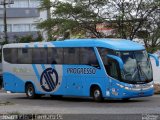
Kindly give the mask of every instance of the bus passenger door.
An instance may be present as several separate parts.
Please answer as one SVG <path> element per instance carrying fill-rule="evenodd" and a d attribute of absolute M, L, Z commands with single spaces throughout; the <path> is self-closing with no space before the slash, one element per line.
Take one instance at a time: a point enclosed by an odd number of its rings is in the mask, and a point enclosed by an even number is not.
<path fill-rule="evenodd" d="M 116 80 L 120 81 L 118 80 L 120 80 L 120 74 L 121 76 L 120 71 L 120 70 L 118 62 L 116 60 L 109 58 L 108 60 L 108 64 L 106 65 L 105 66 L 106 71 L 109 77 L 110 84 L 109 87 L 110 90 L 109 90 L 112 96 L 114 93 L 114 95 L 118 95 L 117 91 L 118 92 L 116 89 L 116 87 L 115 83 L 116 85 Z"/>

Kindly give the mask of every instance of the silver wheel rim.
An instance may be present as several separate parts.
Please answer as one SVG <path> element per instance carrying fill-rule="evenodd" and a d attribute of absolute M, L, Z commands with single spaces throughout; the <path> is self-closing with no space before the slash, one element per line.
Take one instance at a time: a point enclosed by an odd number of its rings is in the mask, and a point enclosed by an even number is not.
<path fill-rule="evenodd" d="M 27 94 L 28 92 L 28 96 L 33 96 L 33 88 L 29 87 L 28 90 Z"/>
<path fill-rule="evenodd" d="M 97 98 L 100 96 L 100 91 L 99 90 L 95 90 L 94 93 L 94 97 Z"/>

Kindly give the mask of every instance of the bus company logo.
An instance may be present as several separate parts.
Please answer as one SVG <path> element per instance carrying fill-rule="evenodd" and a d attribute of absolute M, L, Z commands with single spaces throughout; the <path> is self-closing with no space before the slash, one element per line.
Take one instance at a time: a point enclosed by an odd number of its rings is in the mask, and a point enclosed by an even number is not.
<path fill-rule="evenodd" d="M 54 91 L 56 87 L 58 84 L 58 74 L 55 69 L 51 68 L 48 68 L 44 70 L 42 74 L 41 73 L 40 82 L 41 86 L 44 91 L 49 92 Z"/>

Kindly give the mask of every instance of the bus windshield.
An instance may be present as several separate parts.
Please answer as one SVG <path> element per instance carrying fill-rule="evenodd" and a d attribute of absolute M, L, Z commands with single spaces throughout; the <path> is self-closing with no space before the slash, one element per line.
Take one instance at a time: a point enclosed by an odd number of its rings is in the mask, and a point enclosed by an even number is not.
<path fill-rule="evenodd" d="M 145 50 L 137 51 L 117 51 L 111 50 L 104 48 L 98 48 L 99 52 L 103 62 L 105 68 L 108 75 L 111 77 L 116 79 L 127 83 L 136 84 L 140 83 L 141 84 L 150 82 L 153 80 L 153 76 L 151 64 L 148 57 L 147 53 Z M 116 61 L 106 57 L 107 54 L 115 55 L 120 57 L 124 63 L 124 68 L 125 69 L 121 70 L 120 69 L 117 61 L 117 64 Z"/>
<path fill-rule="evenodd" d="M 151 64 L 148 58 L 147 52 L 143 50 L 144 51 L 133 51 L 125 52 L 127 51 L 120 52 L 116 52 L 118 56 L 120 56 L 124 63 L 124 69 L 125 70 L 121 71 L 121 77 L 122 81 L 130 83 L 142 83 L 151 82 L 153 79 L 152 69 Z"/>

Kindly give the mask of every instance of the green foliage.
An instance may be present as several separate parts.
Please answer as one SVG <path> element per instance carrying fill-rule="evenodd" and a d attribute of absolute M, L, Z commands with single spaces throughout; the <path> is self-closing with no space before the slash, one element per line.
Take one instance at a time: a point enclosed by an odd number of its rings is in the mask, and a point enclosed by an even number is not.
<path fill-rule="evenodd" d="M 40 32 L 37 32 L 37 36 L 38 35 L 36 39 L 35 37 L 35 40 L 36 42 L 41 41 L 43 41 L 43 37 Z"/>
<path fill-rule="evenodd" d="M 125 38 L 129 39 L 140 38 L 144 40 L 145 45 L 148 50 L 153 51 L 159 47 L 160 45 L 160 41 L 159 43 L 160 37 L 159 32 L 157 31 L 159 28 L 160 18 L 157 16 L 160 16 L 160 10 L 160 1 L 158 0 L 132 0 L 128 1 L 124 0 L 72 0 L 72 3 L 70 0 L 60 1 L 56 0 L 53 2 L 48 1 L 50 0 L 43 0 L 42 5 L 41 5 L 43 9 L 48 9 L 52 7 L 53 7 L 52 11 L 51 12 L 52 18 L 49 19 L 42 22 L 38 24 L 38 28 L 48 30 L 50 31 L 50 35 L 51 37 L 55 35 L 62 36 L 64 36 L 67 30 L 68 31 L 69 30 L 71 34 L 75 33 L 79 34 L 78 31 L 88 32 L 92 33 L 95 37 L 100 38 L 104 37 Z M 99 23 L 110 23 L 109 27 L 114 29 L 118 32 L 114 35 L 107 36 L 101 32 L 97 32 L 96 25 Z M 76 35 L 71 35 L 74 36 L 78 36 Z M 146 26 L 148 25 L 149 27 Z"/>
<path fill-rule="evenodd" d="M 40 10 L 46 10 L 47 8 L 47 10 L 51 8 L 52 6 L 52 2 L 49 0 L 42 0 L 40 6 Z"/>
<path fill-rule="evenodd" d="M 51 34 L 54 35 L 52 36 L 59 34 L 57 35 L 62 35 L 66 32 L 64 31 L 70 30 L 71 32 L 79 29 L 80 30 L 88 30 L 92 32 L 92 33 L 98 37 L 101 37 L 100 33 L 96 31 L 96 24 L 101 22 L 103 21 L 101 17 L 92 9 L 90 9 L 90 8 L 91 5 L 92 7 L 96 5 L 98 6 L 102 5 L 102 3 L 98 1 L 100 0 L 95 0 L 91 3 L 90 4 L 90 6 L 88 4 L 86 4 L 87 0 L 83 0 L 79 2 L 75 2 L 75 4 L 74 4 L 67 2 L 63 2 L 57 1 L 59 2 L 54 2 L 54 6 L 53 4 L 51 5 L 55 8 L 54 9 L 52 12 L 52 19 L 49 19 L 38 24 L 38 26 L 40 29 L 44 29 L 47 30 L 56 26 L 59 29 L 55 30 L 52 30 Z"/>
<path fill-rule="evenodd" d="M 16 42 L 20 43 L 24 43 L 35 42 L 43 41 L 43 39 L 42 35 L 38 32 L 37 34 L 39 35 L 35 38 L 34 39 L 32 35 L 28 35 L 21 37 L 15 36 Z"/>

